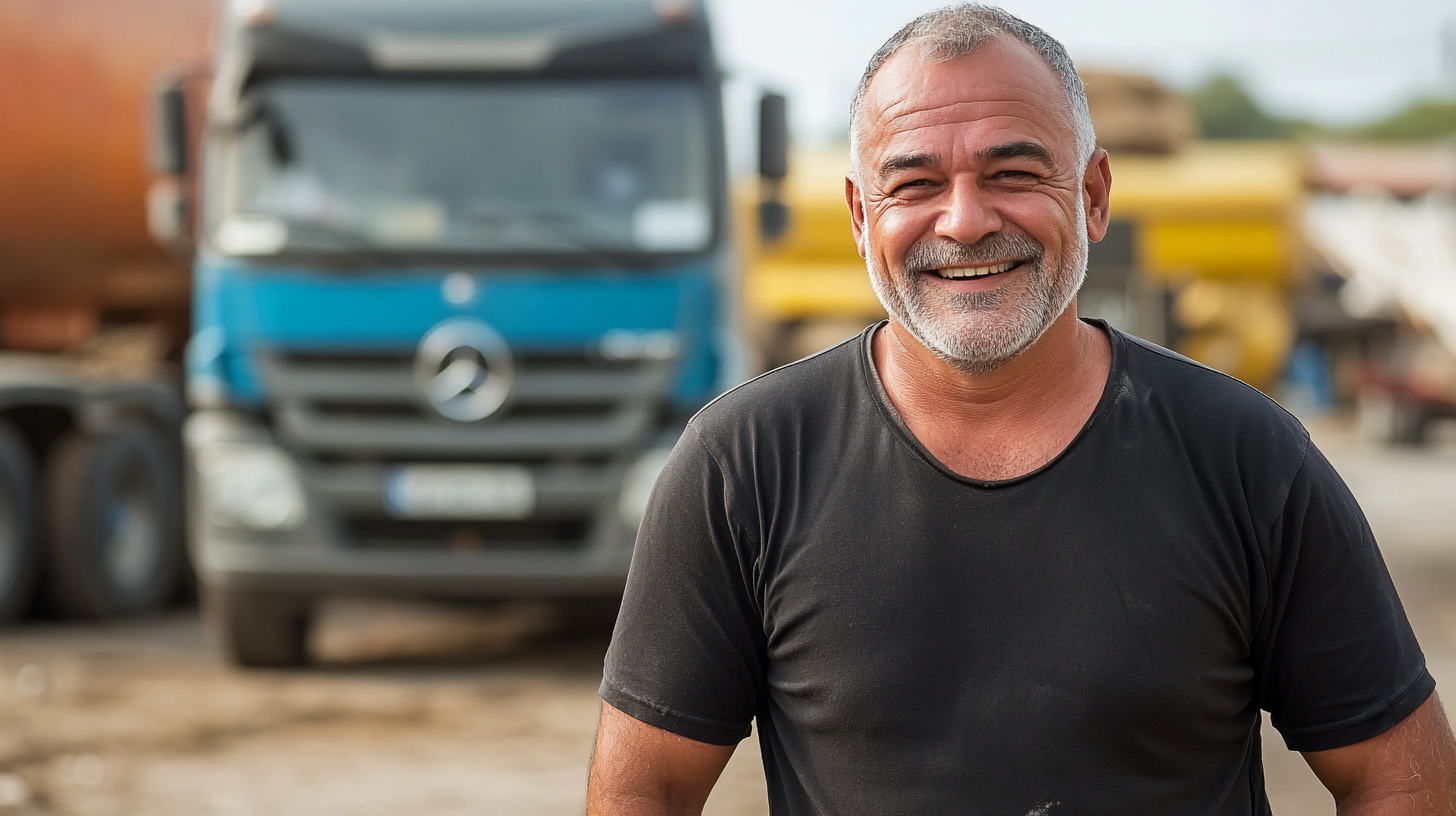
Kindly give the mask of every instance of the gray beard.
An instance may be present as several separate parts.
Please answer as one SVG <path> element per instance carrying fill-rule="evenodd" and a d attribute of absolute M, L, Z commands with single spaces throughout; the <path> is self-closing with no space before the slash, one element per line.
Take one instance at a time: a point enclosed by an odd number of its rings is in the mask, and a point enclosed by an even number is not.
<path fill-rule="evenodd" d="M 1087 249 L 1084 212 L 1078 201 L 1077 240 L 1058 268 L 1049 274 L 1043 245 L 1023 233 L 992 233 L 971 246 L 945 240 L 916 242 L 906 254 L 903 272 L 895 276 L 877 268 L 876 253 L 867 252 L 871 283 L 885 310 L 938 358 L 966 374 L 983 374 L 1000 368 L 1032 346 L 1067 309 L 1085 280 Z M 983 292 L 946 294 L 929 290 L 932 284 L 920 273 L 953 265 L 983 265 L 1009 258 L 1024 258 L 1021 285 Z"/>

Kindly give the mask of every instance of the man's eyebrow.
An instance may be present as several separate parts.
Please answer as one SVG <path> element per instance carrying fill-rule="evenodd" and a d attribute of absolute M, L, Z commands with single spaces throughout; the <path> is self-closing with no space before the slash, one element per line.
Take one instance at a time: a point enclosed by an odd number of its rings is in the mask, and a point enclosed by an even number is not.
<path fill-rule="evenodd" d="M 939 163 L 939 157 L 933 154 L 922 152 L 918 152 L 893 156 L 884 161 L 880 166 L 878 174 L 881 180 L 897 171 L 912 169 L 931 166 Z"/>
<path fill-rule="evenodd" d="M 1026 158 L 1031 159 L 1042 165 L 1048 170 L 1055 170 L 1055 164 L 1049 151 L 1043 146 L 1033 142 L 1021 141 L 991 146 L 978 151 L 976 155 L 977 159 L 982 162 L 1015 158 Z"/>

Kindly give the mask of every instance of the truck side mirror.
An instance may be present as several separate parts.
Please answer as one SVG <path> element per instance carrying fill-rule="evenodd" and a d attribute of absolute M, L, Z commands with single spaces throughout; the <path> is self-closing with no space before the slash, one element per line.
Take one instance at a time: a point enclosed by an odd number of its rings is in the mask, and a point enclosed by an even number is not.
<path fill-rule="evenodd" d="M 152 240 L 179 258 L 185 258 L 193 252 L 189 203 L 181 181 L 175 177 L 159 177 L 152 181 L 147 191 L 146 206 L 147 227 Z"/>
<path fill-rule="evenodd" d="M 775 93 L 765 93 L 760 100 L 759 123 L 759 173 L 763 178 L 780 181 L 787 176 L 788 150 L 787 101 L 785 96 Z"/>
<path fill-rule="evenodd" d="M 782 185 L 788 171 L 788 142 L 787 101 L 784 95 L 769 92 L 761 97 L 759 109 L 759 152 L 760 200 L 758 207 L 759 233 L 763 243 L 770 243 L 781 237 L 789 228 L 789 210 L 782 200 Z"/>
<path fill-rule="evenodd" d="M 155 177 L 148 190 L 146 208 L 148 229 L 153 240 L 180 259 L 190 256 L 193 250 L 192 222 L 189 192 L 191 188 L 188 107 L 188 77 L 184 75 L 164 80 L 155 87 L 152 100 L 150 130 L 148 141 L 151 168 Z"/>
<path fill-rule="evenodd" d="M 187 99 L 185 78 L 172 78 L 159 85 L 154 94 L 152 109 L 152 125 L 150 137 L 152 170 L 159 175 L 184 176 L 189 173 Z"/>

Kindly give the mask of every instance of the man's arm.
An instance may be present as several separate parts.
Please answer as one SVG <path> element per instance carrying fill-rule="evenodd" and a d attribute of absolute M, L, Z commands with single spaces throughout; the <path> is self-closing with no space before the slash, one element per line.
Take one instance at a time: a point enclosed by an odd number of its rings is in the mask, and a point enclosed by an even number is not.
<path fill-rule="evenodd" d="M 587 816 L 696 816 L 700 814 L 711 790 L 736 747 L 698 742 L 639 721 L 608 704 L 602 703 L 598 733 L 589 773 Z"/>
<path fill-rule="evenodd" d="M 1333 795 L 1340 816 L 1456 816 L 1456 741 L 1437 695 L 1433 694 L 1405 719 L 1381 735 L 1346 747 L 1303 754 L 1310 767 Z"/>

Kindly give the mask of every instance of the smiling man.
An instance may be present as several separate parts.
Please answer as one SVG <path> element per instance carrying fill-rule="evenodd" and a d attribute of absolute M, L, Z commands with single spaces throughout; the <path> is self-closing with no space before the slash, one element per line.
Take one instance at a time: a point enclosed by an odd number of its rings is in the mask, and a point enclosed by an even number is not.
<path fill-rule="evenodd" d="M 1456 744 L 1374 540 L 1353 498 L 1298 422 L 1254 389 L 1076 313 L 1089 242 L 1101 239 L 1108 223 L 1109 159 L 1096 145 L 1081 84 L 1063 48 L 1043 31 L 997 9 L 964 4 L 917 18 L 872 57 L 852 106 L 853 168 L 845 187 L 855 236 L 889 320 L 853 340 L 759 378 L 719 399 L 695 417 L 662 474 L 645 518 L 601 689 L 604 703 L 589 792 L 589 814 L 697 814 L 733 749 L 756 721 L 774 814 L 1267 814 L 1260 750 L 1260 708 L 1332 791 L 1342 814 L 1456 814 Z"/>

